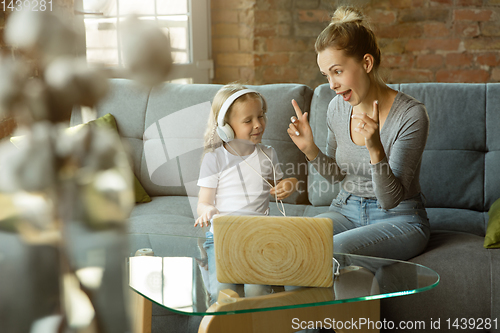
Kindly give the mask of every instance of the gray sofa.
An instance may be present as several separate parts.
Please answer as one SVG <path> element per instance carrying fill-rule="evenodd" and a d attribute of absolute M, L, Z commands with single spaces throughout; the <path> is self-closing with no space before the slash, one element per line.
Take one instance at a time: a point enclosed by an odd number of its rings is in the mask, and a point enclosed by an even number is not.
<path fill-rule="evenodd" d="M 451 84 L 424 83 L 392 85 L 393 87 L 415 97 L 426 105 L 430 119 L 430 132 L 421 167 L 421 183 L 432 230 L 431 239 L 425 251 L 410 261 L 430 267 L 441 275 L 440 284 L 432 290 L 413 295 L 382 300 L 381 317 L 396 322 L 407 320 L 441 320 L 442 326 L 447 319 L 491 318 L 500 321 L 500 250 L 486 250 L 483 245 L 488 218 L 487 211 L 500 194 L 500 84 Z M 161 234 L 204 235 L 205 230 L 193 227 L 197 188 L 196 183 L 200 162 L 202 144 L 200 140 L 205 129 L 209 103 L 220 86 L 216 85 L 188 85 L 166 84 L 152 89 L 140 86 L 129 80 L 113 79 L 110 93 L 97 109 L 99 117 L 110 112 L 116 119 L 119 132 L 130 148 L 134 172 L 152 199 L 149 203 L 137 204 L 130 216 L 130 256 L 139 248 L 152 248 L 157 256 L 171 256 L 177 244 L 163 244 Z M 332 186 L 308 168 L 302 153 L 296 148 L 286 133 L 290 118 L 294 113 L 290 100 L 296 99 L 303 111 L 310 111 L 310 120 L 317 143 L 321 149 L 325 148 L 327 130 L 325 121 L 327 106 L 334 94 L 325 83 L 313 90 L 306 86 L 297 84 L 277 84 L 251 87 L 262 93 L 268 103 L 268 123 L 263 142 L 275 148 L 286 176 L 296 176 L 300 182 L 299 191 L 285 201 L 287 215 L 314 216 L 327 210 L 338 189 L 338 185 Z M 180 316 L 154 305 L 153 312 L 153 332 L 196 332 L 201 318 L 194 316 Z M 74 111 L 72 118 L 72 124 L 81 122 L 80 115 Z M 271 203 L 271 214 L 280 215 L 275 204 Z M 498 327 L 489 331 L 500 332 Z"/>
<path fill-rule="evenodd" d="M 482 247 L 488 219 L 487 210 L 500 195 L 500 84 L 450 84 L 426 83 L 392 85 L 396 89 L 402 91 L 425 103 L 430 117 L 430 132 L 421 167 L 421 184 L 432 229 L 431 239 L 425 251 L 410 261 L 432 268 L 440 274 L 442 282 L 435 288 L 427 292 L 382 301 L 382 317 L 396 322 L 404 320 L 442 320 L 459 318 L 500 318 L 500 250 L 488 250 Z M 167 84 L 151 89 L 139 87 L 127 80 L 113 80 L 111 93 L 98 109 L 98 116 L 110 113 L 116 117 L 119 130 L 132 149 L 135 173 L 153 200 L 136 206 L 130 217 L 131 255 L 137 248 L 150 247 L 160 256 L 172 245 L 162 244 L 158 234 L 203 235 L 204 230 L 193 228 L 196 188 L 201 152 L 200 139 L 205 129 L 209 109 L 203 103 L 210 102 L 220 85 L 185 85 Z M 295 84 L 251 86 L 262 93 L 268 103 L 268 123 L 262 142 L 276 148 L 285 176 L 295 176 L 301 181 L 300 192 L 287 199 L 286 208 L 287 215 L 314 216 L 327 210 L 338 189 L 307 168 L 303 155 L 294 145 L 285 131 L 294 112 L 290 102 L 293 97 L 304 111 L 310 112 L 310 120 L 318 147 L 325 148 L 327 130 L 325 121 L 327 106 L 334 94 L 325 83 L 313 90 L 306 86 Z M 199 317 L 173 315 L 155 307 L 153 321 L 154 331 L 161 331 L 162 325 L 178 332 L 195 331 Z M 151 159 L 151 151 L 164 155 L 163 164 Z M 272 215 L 280 215 L 275 205 L 271 203 Z M 154 148 L 162 145 L 163 152 Z M 499 328 L 490 331 L 500 332 Z"/>

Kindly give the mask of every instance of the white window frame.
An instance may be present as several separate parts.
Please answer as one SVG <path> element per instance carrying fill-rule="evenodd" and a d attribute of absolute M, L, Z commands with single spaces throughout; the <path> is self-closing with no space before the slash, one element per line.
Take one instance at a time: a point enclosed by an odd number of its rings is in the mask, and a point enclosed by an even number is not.
<path fill-rule="evenodd" d="M 171 71 L 166 79 L 168 81 L 186 81 L 185 78 L 190 83 L 211 83 L 214 76 L 214 69 L 213 60 L 210 59 L 211 51 L 210 0 L 187 0 L 188 4 L 188 40 L 190 53 L 188 63 L 179 64 L 174 63 Z M 100 13 L 92 13 L 83 11 L 83 4 L 82 0 L 75 0 L 75 14 L 81 14 L 83 22 L 83 16 L 90 16 L 103 15 Z M 117 77 L 126 77 L 121 67 L 114 67 L 112 76 Z M 120 31 L 117 31 L 118 41 L 118 47 L 120 47 L 119 37 Z M 118 24 L 117 30 L 120 29 Z"/>

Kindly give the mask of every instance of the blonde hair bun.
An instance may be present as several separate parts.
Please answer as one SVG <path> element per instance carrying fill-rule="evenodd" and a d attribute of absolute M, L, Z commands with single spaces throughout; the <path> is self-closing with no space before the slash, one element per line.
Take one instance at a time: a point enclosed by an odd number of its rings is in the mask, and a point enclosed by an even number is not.
<path fill-rule="evenodd" d="M 361 11 L 353 7 L 347 6 L 342 6 L 338 8 L 337 8 L 332 17 L 330 25 L 331 24 L 335 24 L 356 23 L 362 23 L 365 17 Z"/>
<path fill-rule="evenodd" d="M 354 59 L 359 62 L 363 60 L 363 57 L 367 54 L 372 55 L 374 59 L 373 74 L 377 81 L 384 82 L 378 73 L 378 69 L 381 62 L 381 53 L 374 33 L 361 10 L 351 6 L 341 6 L 336 9 L 332 16 L 331 22 L 318 36 L 315 43 L 315 51 L 318 54 L 326 49 L 331 48 L 344 51 L 345 55 Z"/>

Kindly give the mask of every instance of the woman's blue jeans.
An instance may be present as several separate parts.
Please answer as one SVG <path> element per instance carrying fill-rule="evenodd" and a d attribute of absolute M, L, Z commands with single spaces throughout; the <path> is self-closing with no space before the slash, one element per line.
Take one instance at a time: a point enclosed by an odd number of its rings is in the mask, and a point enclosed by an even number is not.
<path fill-rule="evenodd" d="M 342 190 L 332 202 L 329 211 L 317 216 L 329 218 L 333 221 L 334 231 L 334 252 L 378 257 L 402 260 L 407 260 L 417 255 L 423 251 L 428 242 L 430 231 L 429 223 L 421 195 L 403 201 L 395 208 L 388 210 L 382 209 L 376 199 L 368 199 L 355 196 Z M 207 287 L 212 299 L 212 303 L 216 301 L 220 290 L 227 289 L 235 290 L 240 296 L 254 296 L 272 293 L 272 286 L 256 285 L 243 285 L 220 283 L 216 278 L 215 255 L 212 232 L 207 232 L 204 248 L 207 253 L 209 273 L 209 283 Z M 294 287 L 288 287 L 284 289 L 293 291 Z"/>
<path fill-rule="evenodd" d="M 429 242 L 430 228 L 422 197 L 420 194 L 412 198 L 403 201 L 395 208 L 388 210 L 382 209 L 376 199 L 369 199 L 355 196 L 341 189 L 336 199 L 332 201 L 329 211 L 317 216 L 330 218 L 333 222 L 334 230 L 334 252 L 379 257 L 402 260 L 407 260 L 421 253 Z"/>

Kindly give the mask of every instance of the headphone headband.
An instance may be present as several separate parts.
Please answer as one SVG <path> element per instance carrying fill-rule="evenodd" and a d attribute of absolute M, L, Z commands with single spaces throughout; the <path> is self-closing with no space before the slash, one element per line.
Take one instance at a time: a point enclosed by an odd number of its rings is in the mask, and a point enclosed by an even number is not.
<path fill-rule="evenodd" d="M 250 89 L 244 89 L 239 91 L 238 91 L 231 95 L 223 104 L 219 112 L 218 118 L 217 121 L 218 127 L 222 127 L 225 125 L 224 122 L 224 118 L 228 110 L 237 98 L 238 98 L 243 95 L 250 93 L 255 93 L 259 95 L 260 97 L 260 95 L 257 91 Z"/>

